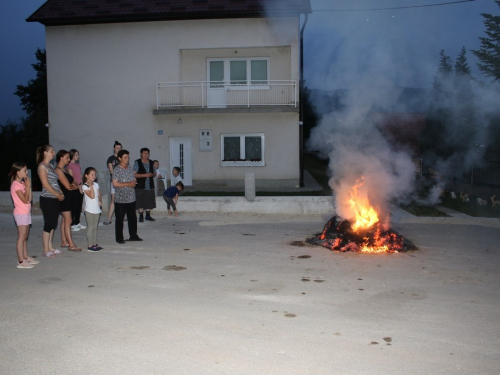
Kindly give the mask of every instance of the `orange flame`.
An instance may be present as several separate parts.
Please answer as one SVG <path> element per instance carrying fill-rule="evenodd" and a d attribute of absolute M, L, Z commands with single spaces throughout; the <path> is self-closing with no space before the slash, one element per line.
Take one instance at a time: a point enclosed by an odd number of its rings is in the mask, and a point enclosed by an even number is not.
<path fill-rule="evenodd" d="M 350 191 L 350 199 L 348 202 L 355 216 L 355 220 L 352 224 L 352 229 L 356 232 L 361 229 L 367 229 L 371 227 L 379 221 L 378 213 L 370 204 L 368 198 L 359 196 L 358 190 L 364 183 L 363 179 L 360 181 L 358 180 L 355 185 Z"/>

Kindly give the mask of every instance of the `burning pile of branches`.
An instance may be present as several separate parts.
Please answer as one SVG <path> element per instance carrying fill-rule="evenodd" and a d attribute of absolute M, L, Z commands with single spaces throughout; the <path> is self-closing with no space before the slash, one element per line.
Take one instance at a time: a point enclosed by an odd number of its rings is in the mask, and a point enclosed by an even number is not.
<path fill-rule="evenodd" d="M 344 252 L 348 251 L 355 252 L 380 253 L 386 253 L 405 252 L 411 250 L 416 250 L 417 248 L 412 242 L 406 239 L 395 231 L 391 229 L 384 230 L 381 224 L 377 223 L 366 229 L 359 229 L 355 231 L 351 222 L 347 220 L 344 220 L 337 216 L 333 216 L 325 225 L 322 233 L 306 240 L 307 243 L 325 247 L 333 251 L 337 251 Z"/>
<path fill-rule="evenodd" d="M 403 252 L 417 249 L 415 245 L 384 224 L 380 223 L 378 211 L 370 203 L 369 195 L 366 191 L 361 189 L 365 186 L 363 177 L 349 190 L 349 198 L 342 204 L 343 212 L 348 213 L 350 220 L 343 219 L 338 216 L 332 217 L 326 224 L 321 234 L 306 241 L 310 244 L 319 245 L 327 248 L 331 250 L 343 252 L 347 251 L 373 253 L 388 253 Z"/>

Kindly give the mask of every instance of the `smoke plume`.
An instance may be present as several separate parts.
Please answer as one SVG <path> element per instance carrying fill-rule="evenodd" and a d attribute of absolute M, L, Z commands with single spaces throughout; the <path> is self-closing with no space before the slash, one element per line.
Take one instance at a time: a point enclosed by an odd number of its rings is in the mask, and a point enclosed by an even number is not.
<path fill-rule="evenodd" d="M 374 122 L 372 114 L 374 107 L 391 104 L 384 102 L 384 98 L 392 98 L 391 89 L 386 92 L 382 89 L 374 90 L 360 85 L 357 89 L 349 91 L 345 101 L 343 110 L 326 114 L 312 131 L 307 145 L 308 149 L 318 151 L 321 156 L 330 160 L 329 165 L 331 174 L 330 185 L 335 194 L 336 208 L 337 214 L 346 219 L 352 219 L 353 214 L 346 203 L 350 198 L 350 191 L 358 182 L 358 197 L 362 199 L 368 199 L 371 205 L 383 216 L 388 212 L 388 205 L 390 201 L 404 201 L 412 191 L 415 177 L 415 167 L 408 153 L 393 149 Z"/>

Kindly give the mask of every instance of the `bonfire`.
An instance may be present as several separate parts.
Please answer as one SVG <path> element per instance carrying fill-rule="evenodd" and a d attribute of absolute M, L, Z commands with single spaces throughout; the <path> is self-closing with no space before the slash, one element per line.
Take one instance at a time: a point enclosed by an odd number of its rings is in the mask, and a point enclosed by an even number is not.
<path fill-rule="evenodd" d="M 380 221 L 378 210 L 371 205 L 367 195 L 359 194 L 359 189 L 365 184 L 362 178 L 349 191 L 350 198 L 344 203 L 348 208 L 351 219 L 344 219 L 338 216 L 333 216 L 325 225 L 322 233 L 312 238 L 307 239 L 308 243 L 325 247 L 333 251 L 347 252 L 346 251 L 369 253 L 392 253 L 403 252 L 417 249 L 414 244 Z"/>

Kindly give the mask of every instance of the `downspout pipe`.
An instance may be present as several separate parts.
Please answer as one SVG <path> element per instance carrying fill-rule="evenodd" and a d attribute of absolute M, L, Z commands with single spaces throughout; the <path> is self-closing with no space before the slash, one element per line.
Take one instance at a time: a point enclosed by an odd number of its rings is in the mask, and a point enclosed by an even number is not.
<path fill-rule="evenodd" d="M 309 14 L 305 13 L 305 19 L 300 31 L 300 65 L 299 88 L 299 167 L 300 171 L 299 184 L 300 189 L 305 187 L 304 180 L 304 140 L 303 121 L 304 113 L 303 109 L 304 105 L 304 90 L 303 67 L 304 66 L 303 59 L 303 36 L 304 30 L 308 20 L 308 15 Z"/>

